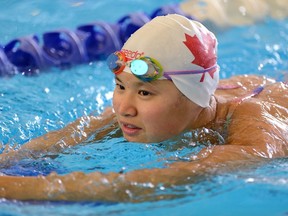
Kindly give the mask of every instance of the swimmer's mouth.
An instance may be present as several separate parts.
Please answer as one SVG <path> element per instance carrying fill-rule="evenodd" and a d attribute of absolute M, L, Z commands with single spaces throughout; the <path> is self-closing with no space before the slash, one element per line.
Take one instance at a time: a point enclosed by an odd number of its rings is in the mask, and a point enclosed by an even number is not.
<path fill-rule="evenodd" d="M 141 128 L 138 127 L 132 124 L 124 123 L 126 122 L 122 122 L 120 123 L 121 127 L 121 128 L 123 132 L 124 133 L 130 136 L 132 136 L 138 134 L 141 129 Z"/>

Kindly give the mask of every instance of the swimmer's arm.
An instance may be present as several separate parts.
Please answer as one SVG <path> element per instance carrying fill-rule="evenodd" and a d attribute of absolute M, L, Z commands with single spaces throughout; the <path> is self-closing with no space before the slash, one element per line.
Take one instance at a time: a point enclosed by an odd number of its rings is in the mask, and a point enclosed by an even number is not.
<path fill-rule="evenodd" d="M 28 177 L 0 176 L 0 198 L 23 200 L 58 200 L 81 201 L 92 201 L 92 200 L 117 202 L 121 201 L 136 202 L 173 198 L 173 193 L 161 193 L 161 195 L 157 195 L 157 190 L 165 191 L 174 186 L 194 183 L 200 181 L 210 174 L 214 174 L 225 171 L 238 170 L 236 169 L 247 167 L 248 161 L 251 166 L 262 161 L 253 157 L 253 148 L 245 146 L 239 150 L 239 147 L 231 145 L 226 146 L 217 146 L 209 156 L 203 159 L 190 162 L 177 162 L 172 164 L 166 168 L 160 169 L 145 169 L 132 171 L 124 174 L 111 172 L 106 174 L 97 172 L 88 174 L 78 173 L 73 173 L 62 176 L 55 174 L 51 174 L 46 177 L 41 176 L 37 177 Z"/>
<path fill-rule="evenodd" d="M 77 201 L 84 200 L 113 201 L 117 202 L 121 201 L 136 202 L 169 198 L 173 198 L 173 193 L 161 193 L 161 195 L 157 195 L 157 191 L 168 190 L 176 185 L 181 185 L 192 184 L 206 178 L 209 175 L 213 175 L 224 172 L 235 171 L 256 166 L 266 161 L 265 158 L 277 157 L 281 157 L 288 154 L 288 144 L 284 145 L 282 141 L 277 142 L 270 136 L 263 134 L 263 130 L 264 125 L 251 124 L 247 124 L 247 118 L 245 118 L 246 127 L 237 129 L 238 139 L 230 139 L 230 143 L 214 146 L 212 150 L 208 149 L 204 149 L 197 155 L 199 160 L 187 162 L 176 162 L 161 169 L 145 169 L 128 172 L 123 174 L 114 172 L 108 173 L 101 173 L 97 172 L 88 174 L 78 173 L 73 173 L 62 176 L 56 174 L 52 174 L 46 177 L 28 177 L 0 176 L 0 198 L 24 200 L 64 200 Z M 272 129 L 273 126 L 266 125 L 266 130 Z M 243 133 L 243 137 L 239 136 L 239 129 Z M 256 134 L 262 135 L 257 137 Z M 244 137 L 248 138 L 245 141 Z"/>
<path fill-rule="evenodd" d="M 224 172 L 237 171 L 237 170 L 256 166 L 266 161 L 265 158 L 276 157 L 280 157 L 286 155 L 283 150 L 275 148 L 271 151 L 271 146 L 254 142 L 250 145 L 244 142 L 241 146 L 239 142 L 237 145 L 230 144 L 214 146 L 212 150 L 206 149 L 202 150 L 198 155 L 199 160 L 187 162 L 176 162 L 167 166 L 166 168 L 145 169 L 128 172 L 123 174 L 113 172 L 105 174 L 97 172 L 88 174 L 78 173 L 73 173 L 62 176 L 55 174 L 51 174 L 46 177 L 41 176 L 37 177 L 28 177 L 0 176 L 0 198 L 24 200 L 47 200 L 92 201 L 92 200 L 117 202 L 121 201 L 136 202 L 173 198 L 176 194 L 164 192 L 177 185 L 181 185 L 192 184 L 206 178 L 209 175 L 214 175 Z M 164 191 L 161 195 L 157 195 L 157 191 Z M 272 143 L 267 137 L 267 143 Z"/>
<path fill-rule="evenodd" d="M 84 141 L 88 138 L 99 129 L 103 128 L 108 125 L 116 122 L 114 114 L 112 111 L 112 108 L 108 108 L 99 116 L 88 116 L 82 117 L 73 122 L 69 124 L 65 127 L 57 131 L 51 131 L 44 135 L 34 139 L 26 143 L 18 150 L 12 150 L 6 153 L 2 153 L 0 156 L 0 162 L 8 161 L 6 160 L 10 159 L 21 159 L 27 156 L 37 156 L 37 154 L 42 153 L 49 152 L 47 151 L 59 152 L 65 148 L 76 145 Z M 98 133 L 104 133 L 102 131 Z"/>

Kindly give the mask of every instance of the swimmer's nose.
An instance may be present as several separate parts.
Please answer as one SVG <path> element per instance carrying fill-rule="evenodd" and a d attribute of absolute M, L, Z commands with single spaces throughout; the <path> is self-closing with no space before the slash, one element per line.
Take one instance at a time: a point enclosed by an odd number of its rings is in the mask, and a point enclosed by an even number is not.
<path fill-rule="evenodd" d="M 118 109 L 120 115 L 123 116 L 128 117 L 132 117 L 137 115 L 137 111 L 135 99 L 132 98 L 134 97 L 128 94 L 126 94 L 122 96 L 119 102 L 119 106 Z"/>

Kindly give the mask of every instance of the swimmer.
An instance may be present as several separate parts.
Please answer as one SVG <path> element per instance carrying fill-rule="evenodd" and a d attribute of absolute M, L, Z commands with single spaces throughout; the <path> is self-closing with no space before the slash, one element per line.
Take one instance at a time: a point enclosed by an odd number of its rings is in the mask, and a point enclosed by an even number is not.
<path fill-rule="evenodd" d="M 224 142 L 220 144 L 210 133 L 199 136 L 196 141 L 208 141 L 214 145 L 209 153 L 204 147 L 197 156 L 198 160 L 184 161 L 177 161 L 163 168 L 147 169 L 141 169 L 125 173 L 112 172 L 108 173 L 97 172 L 86 174 L 79 172 L 75 172 L 65 175 L 60 175 L 53 173 L 47 176 L 27 177 L 1 175 L 0 180 L 0 198 L 27 200 L 66 200 L 77 201 L 81 200 L 120 201 L 138 202 L 153 199 L 162 199 L 166 196 L 156 197 L 151 196 L 158 187 L 171 187 L 198 181 L 208 173 L 244 168 L 249 164 L 258 164 L 272 158 L 284 157 L 288 155 L 288 103 L 287 84 L 264 77 L 252 76 L 237 76 L 230 79 L 219 81 L 219 74 L 220 70 L 217 64 L 217 40 L 213 33 L 200 23 L 175 14 L 157 17 L 146 24 L 132 35 L 120 50 L 110 55 L 107 60 L 109 68 L 115 75 L 115 81 L 116 85 L 113 97 L 113 108 L 107 108 L 101 116 L 86 116 L 79 119 L 58 131 L 50 132 L 43 136 L 30 141 L 17 150 L 1 154 L 0 159 L 2 166 L 8 166 L 14 161 L 52 151 L 56 152 L 83 142 L 93 135 L 99 139 L 116 127 L 120 127 L 123 135 L 129 142 L 156 143 L 175 138 L 186 132 L 201 128 L 212 130 L 222 135 Z"/>

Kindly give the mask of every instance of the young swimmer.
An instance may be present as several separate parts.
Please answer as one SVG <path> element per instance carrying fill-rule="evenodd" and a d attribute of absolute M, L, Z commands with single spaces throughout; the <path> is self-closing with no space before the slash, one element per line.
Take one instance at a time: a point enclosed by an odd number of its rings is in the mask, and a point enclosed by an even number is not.
<path fill-rule="evenodd" d="M 124 136 L 128 141 L 135 142 L 151 143 L 160 142 L 177 136 L 185 132 L 200 128 L 210 129 L 219 132 L 224 138 L 224 145 L 214 145 L 209 154 L 205 148 L 197 156 L 199 160 L 189 161 L 177 161 L 162 169 L 144 169 L 123 173 L 106 173 L 96 172 L 88 174 L 77 172 L 61 176 L 54 173 L 47 176 L 30 177 L 0 176 L 0 197 L 9 199 L 30 200 L 94 200 L 117 201 L 141 201 L 151 199 L 162 199 L 166 196 L 156 197 L 148 196 L 160 187 L 171 187 L 175 185 L 191 183 L 198 180 L 213 169 L 215 171 L 230 170 L 251 164 L 264 161 L 269 158 L 284 157 L 288 155 L 288 115 L 287 84 L 276 82 L 267 78 L 252 76 L 240 76 L 219 82 L 219 68 L 217 64 L 217 41 L 214 35 L 199 22 L 190 20 L 182 16 L 174 14 L 155 18 L 141 28 L 130 37 L 121 50 L 111 54 L 107 60 L 108 66 L 115 75 L 116 86 L 113 98 L 113 112 L 110 107 L 99 117 L 90 116 L 82 117 L 61 130 L 52 132 L 33 140 L 22 146 L 20 150 L 1 155 L 1 164 L 8 166 L 11 161 L 51 151 L 59 151 L 65 147 L 73 146 L 83 142 L 92 135 L 97 133 L 99 137 L 104 136 L 112 128 L 120 126 Z M 199 141 L 208 140 L 212 143 L 217 144 L 217 140 L 209 132 L 198 137 Z"/>

